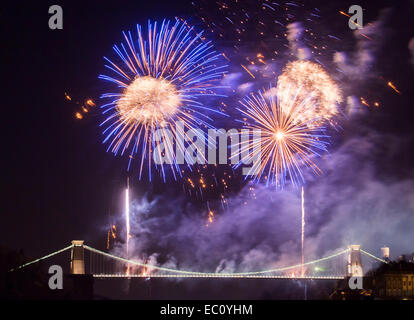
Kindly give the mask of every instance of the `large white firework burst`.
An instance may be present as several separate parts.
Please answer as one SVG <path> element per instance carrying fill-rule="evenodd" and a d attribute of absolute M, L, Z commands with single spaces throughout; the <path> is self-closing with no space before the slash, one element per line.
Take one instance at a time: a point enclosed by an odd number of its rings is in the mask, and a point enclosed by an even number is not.
<path fill-rule="evenodd" d="M 148 161 L 149 176 L 151 180 L 151 163 L 154 150 L 154 135 L 157 129 L 165 128 L 176 134 L 185 137 L 188 129 L 201 126 L 212 127 L 209 115 L 212 112 L 222 113 L 217 109 L 208 107 L 199 99 L 206 96 L 217 96 L 226 65 L 222 64 L 221 54 L 215 51 L 211 42 L 205 40 L 201 33 L 197 33 L 184 22 L 177 22 L 164 21 L 160 24 L 148 22 L 147 32 L 143 31 L 141 26 L 137 24 L 137 35 L 135 39 L 131 32 L 123 32 L 124 42 L 113 47 L 118 61 L 113 61 L 105 57 L 107 63 L 105 67 L 110 70 L 111 75 L 100 75 L 99 78 L 114 83 L 118 89 L 113 93 L 104 93 L 101 98 L 110 99 L 109 103 L 102 106 L 106 119 L 101 125 L 106 126 L 104 143 L 109 142 L 108 151 L 129 155 L 128 170 L 135 155 L 140 153 L 139 177 L 141 177 L 145 160 Z M 167 150 L 173 158 L 170 164 L 174 177 L 181 172 L 174 156 L 173 143 L 168 139 L 164 141 Z M 185 126 L 178 133 L 175 125 L 180 120 Z M 165 181 L 164 166 L 160 165 L 160 170 Z"/>

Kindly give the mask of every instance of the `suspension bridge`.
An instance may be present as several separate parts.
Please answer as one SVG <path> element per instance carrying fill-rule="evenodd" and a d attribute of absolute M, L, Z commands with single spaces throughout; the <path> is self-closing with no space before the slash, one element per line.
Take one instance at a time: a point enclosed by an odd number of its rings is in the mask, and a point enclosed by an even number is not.
<path fill-rule="evenodd" d="M 26 263 L 10 270 L 10 272 L 14 272 L 53 257 L 70 250 L 70 274 L 88 274 L 96 278 L 106 279 L 113 278 L 204 278 L 279 279 L 294 279 L 298 280 L 302 279 L 313 280 L 339 280 L 353 276 L 363 276 L 362 271 L 362 255 L 370 259 L 384 263 L 389 262 L 361 249 L 359 245 L 351 245 L 347 248 L 318 259 L 298 264 L 287 266 L 277 267 L 265 270 L 244 272 L 202 272 L 190 270 L 183 270 L 149 264 L 138 261 L 117 256 L 91 247 L 87 245 L 81 240 L 73 240 L 71 245 L 51 253 L 40 258 Z"/>

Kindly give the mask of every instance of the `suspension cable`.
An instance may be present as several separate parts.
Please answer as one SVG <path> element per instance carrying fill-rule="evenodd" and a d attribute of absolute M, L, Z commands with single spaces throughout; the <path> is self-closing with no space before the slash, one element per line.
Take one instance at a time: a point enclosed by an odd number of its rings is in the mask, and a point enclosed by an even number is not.
<path fill-rule="evenodd" d="M 8 271 L 10 272 L 26 267 L 30 265 L 38 262 L 42 260 L 46 259 L 63 252 L 67 250 L 72 248 L 73 246 L 72 244 L 69 246 L 54 252 L 45 256 L 27 263 L 20 266 L 12 269 Z"/>
<path fill-rule="evenodd" d="M 383 259 L 379 258 L 374 255 L 367 252 L 361 249 L 360 250 L 360 251 L 368 256 L 381 262 L 384 263 L 388 264 L 389 262 Z"/>

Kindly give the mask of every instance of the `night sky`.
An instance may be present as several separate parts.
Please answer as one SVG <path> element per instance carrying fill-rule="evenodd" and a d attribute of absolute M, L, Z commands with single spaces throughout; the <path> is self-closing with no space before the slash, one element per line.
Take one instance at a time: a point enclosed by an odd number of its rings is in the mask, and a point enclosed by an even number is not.
<path fill-rule="evenodd" d="M 83 239 L 94 248 L 105 249 L 107 226 L 114 221 L 122 228 L 122 192 L 127 175 L 126 160 L 106 152 L 99 123 L 103 120 L 99 108 L 103 82 L 97 78 L 104 70 L 103 56 L 112 55 L 112 45 L 121 41 L 121 31 L 134 28 L 137 23 L 145 24 L 147 20 L 181 17 L 200 28 L 204 27 L 190 1 L 158 1 L 72 1 L 16 3 L 1 6 L 0 19 L 2 26 L 2 55 L 3 154 L 3 197 L 1 246 L 13 250 L 22 250 L 26 256 L 35 258 L 68 245 L 72 239 Z M 339 81 L 347 96 L 364 97 L 371 103 L 379 100 L 380 108 L 360 106 L 356 115 L 347 114 L 341 121 L 341 129 L 332 132 L 331 155 L 320 161 L 324 174 L 309 179 L 309 206 L 313 221 L 308 224 L 309 248 L 315 249 L 314 258 L 342 246 L 348 240 L 360 241 L 374 251 L 387 243 L 395 255 L 413 252 L 414 206 L 414 180 L 413 159 L 414 136 L 413 117 L 414 49 L 410 52 L 408 44 L 414 37 L 414 1 L 358 1 L 365 10 L 364 23 L 377 21 L 383 9 L 390 8 L 386 19 L 377 30 L 372 42 L 381 42 L 375 49 L 368 45 L 374 60 L 371 67 L 358 79 L 342 77 Z M 293 228 L 298 222 L 299 216 L 292 213 L 298 205 L 298 190 L 276 195 L 269 206 L 264 203 L 270 190 L 258 185 L 260 209 L 255 209 L 259 204 L 254 202 L 241 211 L 237 210 L 247 196 L 241 179 L 231 182 L 228 197 L 234 200 L 232 210 L 216 214 L 221 220 L 210 236 L 204 230 L 198 231 L 197 227 L 206 217 L 206 201 L 183 194 L 181 183 L 171 180 L 166 184 L 157 179 L 152 183 L 137 180 L 136 175 L 131 177 L 133 196 L 139 203 L 157 200 L 153 208 L 154 218 L 139 218 L 150 232 L 145 236 L 137 235 L 139 246 L 149 256 L 160 251 L 162 263 L 168 260 L 167 250 L 187 268 L 192 268 L 190 261 L 194 258 L 196 269 L 200 265 L 214 269 L 223 257 L 203 262 L 209 249 L 217 255 L 225 241 L 227 248 L 240 244 L 240 248 L 231 250 L 237 261 L 244 261 L 242 255 L 255 249 L 259 251 L 263 244 L 276 246 L 274 258 L 284 264 L 282 253 L 289 242 L 296 251 L 297 246 Z M 324 28 L 340 39 L 337 50 L 346 52 L 350 58 L 358 49 L 357 41 L 348 26 L 348 18 L 338 14 L 340 10 L 346 11 L 353 2 L 345 1 L 305 1 L 305 6 L 320 8 Z M 367 218 L 359 227 L 364 229 L 372 220 L 381 223 L 372 237 L 356 237 L 344 225 L 359 223 L 357 217 Z M 63 7 L 63 30 L 49 30 L 48 25 L 48 7 L 57 3 Z M 91 98 L 99 105 L 80 122 L 73 116 L 87 98 Z M 212 36 L 218 50 L 229 51 L 229 40 Z M 201 236 L 200 247 L 186 243 L 185 233 Z M 196 258 L 179 252 L 179 248 L 200 253 Z M 243 72 L 238 65 L 230 64 L 230 72 Z M 399 94 L 386 84 L 391 80 L 399 90 Z M 219 201 L 219 195 L 209 194 L 211 202 Z M 272 237 L 272 229 L 277 235 L 267 244 L 266 236 Z M 257 269 L 267 266 L 264 262 L 251 267 Z M 208 243 L 204 241 L 210 237 L 221 239 Z M 65 100 L 65 92 L 71 96 L 72 101 Z M 337 239 L 329 246 L 325 244 L 332 238 Z M 375 207 L 387 198 L 382 208 Z"/>
<path fill-rule="evenodd" d="M 48 28 L 48 9 L 51 3 L 23 4 L 2 8 L 2 20 L 6 31 L 2 53 L 8 81 L 4 89 L 7 118 L 7 140 L 6 178 L 7 192 L 4 216 L 7 221 L 7 237 L 1 242 L 12 248 L 23 248 L 32 254 L 36 255 L 77 238 L 94 238 L 98 236 L 100 221 L 107 218 L 113 188 L 123 185 L 126 176 L 125 163 L 105 153 L 106 148 L 101 145 L 100 121 L 98 112 L 84 122 L 74 122 L 75 104 L 70 105 L 64 98 L 65 91 L 81 102 L 88 98 L 100 97 L 100 82 L 97 78 L 103 67 L 103 55 L 110 53 L 113 43 L 118 41 L 121 31 L 134 25 L 138 20 L 145 21 L 149 17 L 160 19 L 186 13 L 186 5 L 162 1 L 152 6 L 148 3 L 122 1 L 105 3 L 100 2 L 60 3 L 64 11 L 64 29 L 53 32 Z"/>

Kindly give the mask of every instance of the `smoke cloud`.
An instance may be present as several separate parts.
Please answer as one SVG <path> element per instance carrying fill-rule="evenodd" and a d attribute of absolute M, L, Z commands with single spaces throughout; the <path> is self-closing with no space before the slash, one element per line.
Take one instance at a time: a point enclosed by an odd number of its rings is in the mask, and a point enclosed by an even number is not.
<path fill-rule="evenodd" d="M 333 58 L 334 62 L 340 70 L 348 77 L 355 80 L 362 80 L 369 76 L 372 77 L 376 75 L 372 71 L 375 61 L 376 54 L 381 47 L 383 42 L 386 37 L 386 30 L 385 25 L 390 12 L 388 9 L 382 11 L 378 20 L 372 23 L 366 25 L 361 29 L 357 29 L 354 31 L 354 35 L 357 40 L 357 46 L 355 52 L 336 52 Z"/>
<path fill-rule="evenodd" d="M 364 113 L 365 110 L 360 102 L 357 97 L 353 96 L 348 96 L 346 100 L 346 114 L 351 117 L 356 115 Z"/>
<path fill-rule="evenodd" d="M 311 52 L 302 42 L 302 38 L 304 30 L 303 26 L 301 22 L 293 22 L 295 23 L 288 24 L 287 27 L 287 39 L 289 43 L 289 47 L 291 51 L 291 53 L 297 57 L 298 59 L 303 60 L 309 59 L 311 56 Z"/>

